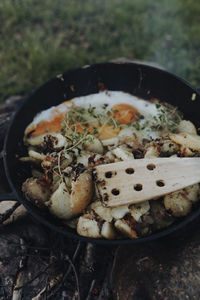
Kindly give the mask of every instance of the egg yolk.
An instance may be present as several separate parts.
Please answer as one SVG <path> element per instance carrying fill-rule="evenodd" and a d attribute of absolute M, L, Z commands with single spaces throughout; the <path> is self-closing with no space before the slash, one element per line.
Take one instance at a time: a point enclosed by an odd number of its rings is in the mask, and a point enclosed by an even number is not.
<path fill-rule="evenodd" d="M 31 132 L 31 137 L 38 136 L 44 134 L 48 132 L 61 132 L 62 126 L 62 120 L 66 117 L 64 113 L 60 113 L 58 109 L 55 109 L 52 114 L 51 119 L 46 121 L 42 121 L 35 126 L 33 125 L 28 127 L 25 133 L 26 135 L 30 133 Z M 112 107 L 112 115 L 115 120 L 121 124 L 127 124 L 136 121 L 138 118 L 139 114 L 138 110 L 134 107 L 128 104 L 119 104 Z M 106 124 L 101 127 L 96 127 L 96 128 L 99 132 L 99 138 L 102 140 L 118 136 L 120 129 L 119 127 L 115 128 L 114 126 L 109 124 Z M 73 124 L 71 125 L 76 125 L 76 128 L 77 132 L 80 132 L 84 134 L 84 125 L 80 126 L 78 122 L 76 123 L 78 124 Z M 87 131 L 88 131 L 92 134 L 94 130 L 94 127 L 87 126 Z"/>
<path fill-rule="evenodd" d="M 120 104 L 113 106 L 112 111 L 113 115 L 116 120 L 117 121 L 122 124 L 127 124 L 136 121 L 138 118 L 139 113 L 137 109 L 134 107 L 128 104 Z"/>

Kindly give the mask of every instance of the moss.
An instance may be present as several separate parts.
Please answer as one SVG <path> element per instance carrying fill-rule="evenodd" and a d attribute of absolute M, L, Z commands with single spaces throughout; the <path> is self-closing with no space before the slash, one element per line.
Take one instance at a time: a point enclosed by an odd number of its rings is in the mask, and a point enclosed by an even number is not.
<path fill-rule="evenodd" d="M 200 84 L 200 56 L 199 52 L 200 46 L 200 28 L 199 24 L 200 2 L 193 0 L 165 0 L 161 1 L 147 0 L 58 0 L 0 0 L 0 9 L 0 102 L 10 95 L 19 94 L 26 94 L 37 87 L 50 78 L 71 68 L 93 63 L 107 61 L 119 57 L 126 57 L 130 59 L 137 59 L 157 62 L 168 70 L 176 73 L 195 85 Z"/>

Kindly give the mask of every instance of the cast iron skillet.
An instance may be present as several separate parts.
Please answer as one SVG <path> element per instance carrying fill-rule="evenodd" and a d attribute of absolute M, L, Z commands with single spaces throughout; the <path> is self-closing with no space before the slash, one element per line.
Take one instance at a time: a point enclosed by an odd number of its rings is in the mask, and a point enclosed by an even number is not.
<path fill-rule="evenodd" d="M 24 197 L 21 191 L 21 186 L 27 177 L 31 176 L 29 168 L 18 160 L 18 156 L 22 156 L 26 153 L 26 149 L 23 144 L 23 137 L 25 128 L 32 120 L 35 115 L 40 111 L 62 102 L 78 96 L 82 96 L 99 92 L 104 89 L 128 92 L 144 99 L 158 98 L 162 101 L 168 102 L 178 107 L 184 114 L 184 118 L 192 121 L 198 129 L 200 126 L 200 119 L 199 115 L 200 107 L 200 95 L 195 88 L 191 86 L 183 80 L 167 72 L 153 67 L 140 64 L 130 63 L 104 63 L 84 67 L 68 71 L 62 75 L 50 80 L 28 97 L 19 109 L 12 120 L 5 138 L 3 154 L 4 165 L 8 182 L 13 192 L 6 197 L 10 199 L 18 199 L 37 220 L 64 235 L 68 237 L 78 239 L 84 241 L 107 245 L 120 244 L 134 244 L 152 240 L 165 236 L 181 228 L 195 219 L 200 215 L 200 208 L 198 207 L 188 216 L 179 222 L 164 230 L 147 237 L 133 240 L 128 239 L 122 240 L 106 240 L 86 238 L 79 236 L 76 232 L 69 228 L 64 228 L 60 221 L 50 215 L 45 214 L 29 203 Z M 192 95 L 196 93 L 196 99 L 192 102 Z M 4 194 L 1 198 L 5 197 Z"/>

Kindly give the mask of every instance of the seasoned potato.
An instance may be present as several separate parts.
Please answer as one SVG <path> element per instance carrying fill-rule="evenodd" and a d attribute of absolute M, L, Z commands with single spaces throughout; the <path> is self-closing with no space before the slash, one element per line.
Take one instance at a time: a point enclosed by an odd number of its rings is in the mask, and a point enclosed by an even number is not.
<path fill-rule="evenodd" d="M 119 139 L 118 137 L 116 137 L 107 139 L 101 141 L 103 145 L 103 146 L 107 146 L 116 145 L 118 143 Z"/>
<path fill-rule="evenodd" d="M 123 219 L 121 220 L 117 220 L 114 224 L 115 228 L 123 235 L 132 239 L 137 238 L 137 236 L 136 231 L 132 229 L 128 221 L 127 221 Z"/>
<path fill-rule="evenodd" d="M 72 192 L 71 196 L 72 210 L 75 214 L 78 214 L 82 212 L 88 205 L 91 202 L 94 190 L 94 184 L 93 184 L 91 172 L 87 171 L 81 173 L 75 182 L 73 180 L 72 185 Z"/>
<path fill-rule="evenodd" d="M 125 160 L 130 160 L 134 159 L 133 153 L 129 150 L 128 149 L 126 146 L 127 145 L 122 145 L 110 151 L 116 156 L 116 157 L 124 161 Z"/>
<path fill-rule="evenodd" d="M 143 215 L 149 211 L 150 209 L 149 201 L 145 201 L 145 202 L 139 204 L 135 204 L 130 206 L 130 212 L 133 218 L 137 221 L 139 221 L 142 215 Z"/>
<path fill-rule="evenodd" d="M 88 167 L 89 162 L 88 161 L 89 157 L 91 156 L 91 152 L 83 151 L 81 153 L 77 158 L 77 163 L 81 163 L 82 164 L 86 167 Z"/>
<path fill-rule="evenodd" d="M 108 222 L 104 222 L 102 226 L 101 233 L 102 237 L 106 238 L 107 239 L 112 239 L 116 238 L 116 233 L 112 224 Z"/>
<path fill-rule="evenodd" d="M 32 146 L 39 146 L 43 148 L 43 147 L 47 147 L 51 149 L 58 149 L 62 148 L 66 145 L 70 146 L 70 142 L 62 135 L 58 133 L 53 133 L 49 134 L 43 134 L 38 136 L 27 138 L 26 136 L 25 141 L 26 143 Z"/>
<path fill-rule="evenodd" d="M 185 216 L 190 212 L 192 207 L 192 203 L 182 192 L 178 191 L 169 194 L 164 197 L 164 205 L 167 211 L 169 211 L 173 216 L 177 217 L 181 217 Z"/>
<path fill-rule="evenodd" d="M 163 154 L 164 154 L 165 157 L 168 156 L 172 155 L 178 152 L 179 150 L 179 145 L 173 142 L 169 139 L 167 139 L 163 141 L 163 143 L 160 148 L 160 152 Z"/>
<path fill-rule="evenodd" d="M 92 220 L 90 215 L 84 215 L 79 218 L 77 226 L 77 233 L 82 236 L 94 238 L 101 238 L 100 229 L 96 220 L 93 219 Z"/>
<path fill-rule="evenodd" d="M 23 183 L 22 187 L 22 191 L 24 192 L 26 198 L 30 200 L 30 201 L 34 203 L 39 207 L 44 208 L 45 206 L 45 202 L 48 201 L 50 195 L 50 191 L 48 186 L 42 185 L 38 179 L 36 178 L 29 178 Z"/>
<path fill-rule="evenodd" d="M 112 217 L 116 219 L 120 219 L 124 217 L 129 211 L 128 205 L 120 205 L 122 206 L 115 207 L 111 209 L 111 213 Z"/>
<path fill-rule="evenodd" d="M 40 165 L 41 161 L 32 157 L 28 156 L 26 157 L 22 157 L 21 156 L 20 161 L 24 163 L 28 163 L 33 164 Z"/>
<path fill-rule="evenodd" d="M 159 152 L 157 147 L 152 145 L 148 147 L 147 146 L 146 152 L 144 158 L 155 158 L 159 156 Z"/>
<path fill-rule="evenodd" d="M 170 134 L 169 136 L 171 140 L 180 145 L 185 147 L 186 148 L 190 148 L 188 149 L 200 151 L 200 136 L 196 135 L 194 135 L 187 133 L 180 133 L 178 134 Z"/>
<path fill-rule="evenodd" d="M 28 151 L 29 157 L 33 157 L 32 158 L 40 161 L 40 162 L 44 160 L 46 156 L 42 153 L 37 152 L 33 150 L 30 150 Z"/>
<path fill-rule="evenodd" d="M 101 141 L 97 138 L 96 138 L 93 136 L 88 135 L 88 136 L 86 137 L 91 139 L 91 141 L 88 141 L 88 139 L 85 143 L 84 141 L 83 148 L 87 151 L 88 151 L 96 153 L 103 154 L 104 149 Z"/>
<path fill-rule="evenodd" d="M 134 148 L 138 148 L 138 146 L 141 140 L 146 137 L 146 134 L 144 132 L 138 131 L 135 128 L 131 127 L 132 128 L 128 127 L 130 128 L 125 128 L 121 130 L 118 136 L 120 144 L 125 144 L 129 146 L 130 147 Z"/>
<path fill-rule="evenodd" d="M 50 212 L 60 219 L 69 219 L 75 216 L 76 214 L 72 209 L 72 205 L 71 196 L 66 189 L 65 183 L 63 181 L 59 186 L 57 190 L 53 193 L 48 204 Z"/>
<path fill-rule="evenodd" d="M 71 144 L 70 140 L 67 140 L 62 134 L 56 133 L 53 133 L 45 135 L 44 140 L 45 146 L 50 149 L 53 150 L 57 150 L 63 148 L 65 146 L 69 147 Z"/>
<path fill-rule="evenodd" d="M 199 184 L 195 184 L 193 185 L 192 185 L 184 189 L 186 197 L 193 203 L 197 202 L 199 199 L 200 193 Z"/>
<path fill-rule="evenodd" d="M 95 211 L 95 212 L 101 219 L 106 221 L 111 222 L 113 218 L 112 213 L 111 215 L 112 209 L 110 208 L 104 207 L 100 201 L 96 201 L 91 204 L 90 208 Z"/>
<path fill-rule="evenodd" d="M 44 134 L 42 135 L 41 135 L 33 137 L 27 138 L 26 136 L 24 139 L 25 143 L 32 146 L 43 146 L 44 144 L 43 145 L 44 141 L 44 137 L 47 135 Z"/>
<path fill-rule="evenodd" d="M 179 124 L 177 130 L 178 128 L 178 132 L 180 133 L 183 132 L 184 134 L 184 132 L 192 135 L 196 135 L 197 133 L 196 129 L 194 125 L 191 121 L 186 120 L 182 120 Z"/>
<path fill-rule="evenodd" d="M 88 171 L 84 171 L 86 172 L 81 173 L 75 182 L 73 181 L 71 190 L 71 194 L 68 192 L 66 184 L 63 182 L 59 184 L 58 188 L 52 195 L 50 199 L 49 206 L 50 211 L 59 218 L 64 219 L 69 219 L 76 215 L 80 214 L 87 206 L 90 202 L 93 194 L 93 185 L 91 175 Z"/>

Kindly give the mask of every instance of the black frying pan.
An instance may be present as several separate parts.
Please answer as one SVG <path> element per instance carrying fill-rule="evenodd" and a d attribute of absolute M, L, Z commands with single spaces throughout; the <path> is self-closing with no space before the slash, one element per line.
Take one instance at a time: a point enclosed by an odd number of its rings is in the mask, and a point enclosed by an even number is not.
<path fill-rule="evenodd" d="M 22 156 L 26 153 L 26 149 L 23 144 L 23 137 L 25 128 L 32 120 L 35 115 L 40 111 L 75 97 L 96 93 L 104 89 L 122 91 L 130 93 L 145 99 L 157 98 L 170 103 L 178 107 L 184 114 L 184 118 L 192 121 L 198 129 L 200 126 L 200 119 L 199 115 L 200 109 L 200 96 L 196 89 L 178 77 L 167 72 L 156 68 L 144 65 L 132 63 L 124 63 L 120 64 L 112 63 L 103 63 L 68 71 L 60 76 L 49 81 L 29 96 L 19 109 L 12 120 L 5 138 L 3 154 L 4 165 L 8 182 L 13 192 L 6 197 L 10 199 L 18 199 L 37 220 L 44 224 L 68 237 L 79 239 L 85 241 L 108 245 L 115 244 L 134 244 L 152 240 L 165 236 L 181 228 L 195 219 L 200 215 L 200 208 L 197 207 L 192 213 L 167 229 L 147 237 L 133 240 L 128 239 L 122 240 L 106 240 L 86 238 L 79 236 L 76 232 L 69 228 L 64 227 L 60 222 L 51 215 L 42 212 L 25 199 L 21 191 L 21 186 L 27 177 L 31 176 L 30 169 L 18 160 L 17 156 Z M 196 93 L 196 99 L 192 102 L 192 94 Z M 5 195 L 1 195 L 0 199 L 5 198 Z"/>

